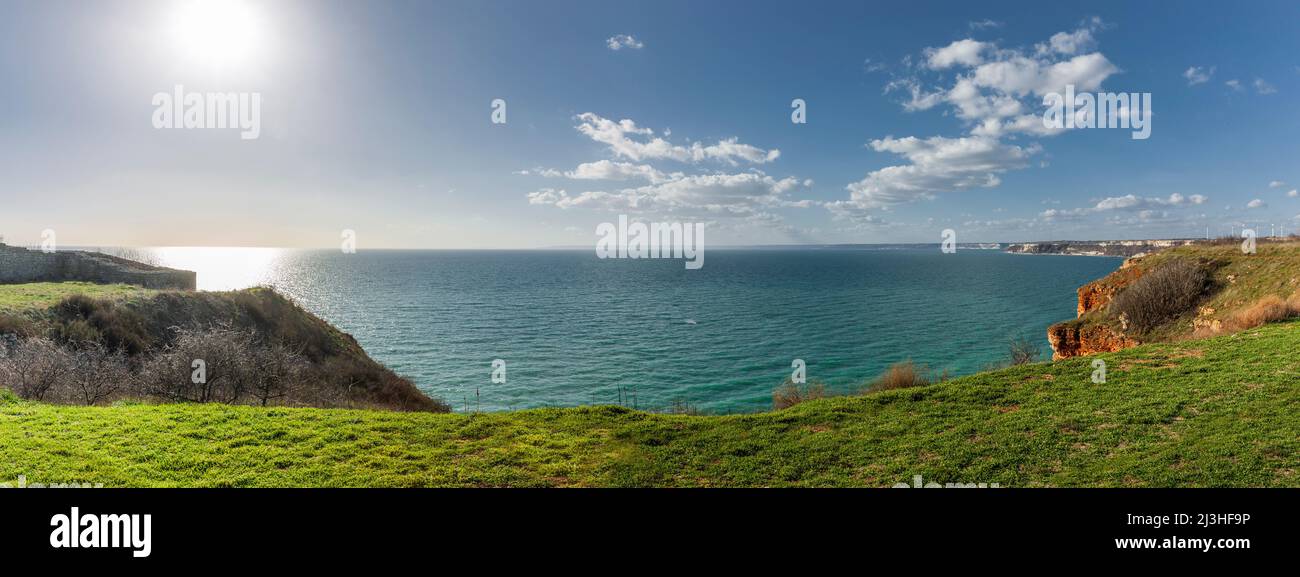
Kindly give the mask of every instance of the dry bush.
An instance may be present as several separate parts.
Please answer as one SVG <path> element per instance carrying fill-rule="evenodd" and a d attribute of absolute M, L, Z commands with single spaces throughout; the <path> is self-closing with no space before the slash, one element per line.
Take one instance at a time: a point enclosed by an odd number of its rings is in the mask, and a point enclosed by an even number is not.
<path fill-rule="evenodd" d="M 1042 353 L 1041 348 L 1036 344 L 1022 337 L 1017 339 L 1012 340 L 1009 345 L 1009 363 L 1013 366 L 1035 363 L 1040 360 Z"/>
<path fill-rule="evenodd" d="M 871 382 L 868 388 L 868 392 L 875 392 L 928 385 L 932 382 L 926 367 L 917 365 L 910 360 L 906 360 L 892 365 L 881 375 Z"/>
<path fill-rule="evenodd" d="M 254 356 L 256 344 L 253 333 L 223 328 L 211 330 L 176 329 L 178 335 L 174 343 L 148 360 L 141 371 L 140 380 L 143 393 L 171 402 L 219 402 L 236 403 L 245 395 L 249 381 L 255 378 Z"/>
<path fill-rule="evenodd" d="M 30 338 L 22 341 L 17 341 L 6 347 L 5 353 L 0 359 L 0 383 L 23 399 L 41 401 L 52 395 L 51 391 L 58 392 L 74 367 L 69 352 L 48 339 L 40 338 Z"/>
<path fill-rule="evenodd" d="M 0 335 L 13 335 L 19 338 L 25 338 L 37 335 L 37 331 L 36 326 L 31 320 L 19 315 L 0 313 Z"/>
<path fill-rule="evenodd" d="M 1110 305 L 1111 311 L 1128 323 L 1124 330 L 1131 330 L 1137 334 L 1145 333 L 1189 310 L 1199 301 L 1208 280 L 1208 274 L 1194 263 L 1184 260 L 1173 260 L 1162 265 L 1144 275 L 1128 287 L 1116 294 Z"/>
<path fill-rule="evenodd" d="M 111 351 L 101 344 L 95 343 L 85 345 L 70 353 L 71 369 L 67 374 L 64 389 L 53 392 L 63 400 L 89 406 L 112 400 L 120 393 L 130 391 L 133 375 L 125 354 L 120 351 Z"/>
<path fill-rule="evenodd" d="M 303 379 L 311 365 L 302 354 L 300 349 L 279 342 L 259 349 L 254 358 L 257 372 L 256 377 L 249 382 L 249 394 L 260 406 L 266 406 L 272 401 L 287 401 L 304 385 Z"/>
<path fill-rule="evenodd" d="M 788 380 L 773 392 L 773 406 L 775 410 L 782 410 L 807 401 L 824 398 L 830 396 L 824 384 L 819 382 L 808 383 L 803 387 Z"/>
<path fill-rule="evenodd" d="M 1300 315 L 1300 295 L 1294 295 L 1288 300 L 1275 295 L 1268 295 L 1256 301 L 1249 306 L 1234 313 L 1223 322 L 1223 329 L 1229 332 L 1235 332 L 1258 327 L 1268 323 L 1280 321 Z"/>
<path fill-rule="evenodd" d="M 141 393 L 172 402 L 198 402 L 246 403 L 266 406 L 273 402 L 289 404 L 296 400 L 296 392 L 303 389 L 310 365 L 299 349 L 282 343 L 262 344 L 253 331 L 218 328 L 209 330 L 178 329 L 174 343 L 147 361 L 140 372 Z M 201 372 L 196 364 L 200 359 L 203 363 Z"/>

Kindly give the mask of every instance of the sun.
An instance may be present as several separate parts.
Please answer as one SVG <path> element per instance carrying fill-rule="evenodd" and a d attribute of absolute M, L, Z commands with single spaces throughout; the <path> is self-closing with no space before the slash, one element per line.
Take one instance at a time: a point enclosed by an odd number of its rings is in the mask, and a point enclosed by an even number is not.
<path fill-rule="evenodd" d="M 177 55 L 187 64 L 215 69 L 239 69 L 247 66 L 260 56 L 264 39 L 264 26 L 263 15 L 257 6 L 244 0 L 183 0 L 176 4 L 166 27 Z"/>

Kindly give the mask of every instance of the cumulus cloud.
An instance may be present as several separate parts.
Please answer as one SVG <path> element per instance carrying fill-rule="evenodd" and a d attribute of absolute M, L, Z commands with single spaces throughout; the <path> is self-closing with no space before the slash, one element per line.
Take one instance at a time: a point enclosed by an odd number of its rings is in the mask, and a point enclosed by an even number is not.
<path fill-rule="evenodd" d="M 1039 216 L 1048 221 L 1078 219 L 1091 214 L 1122 212 L 1135 213 L 1144 220 L 1149 220 L 1156 216 L 1167 216 L 1167 209 L 1201 205 L 1208 201 L 1208 197 L 1197 194 L 1186 196 L 1179 193 L 1173 193 L 1166 197 L 1142 197 L 1132 194 L 1100 199 L 1093 206 L 1070 209 L 1051 209 L 1041 212 Z"/>
<path fill-rule="evenodd" d="M 641 179 L 654 183 L 682 177 L 682 172 L 666 173 L 646 164 L 639 164 L 606 160 L 601 160 L 593 162 L 583 163 L 572 170 L 566 171 L 551 169 L 521 170 L 517 174 L 528 175 L 532 174 L 548 177 L 560 177 L 576 180 L 598 180 L 623 181 Z"/>
<path fill-rule="evenodd" d="M 773 209 L 810 207 L 817 202 L 792 198 L 793 192 L 813 186 L 812 179 L 778 178 L 756 169 L 732 173 L 665 171 L 651 163 L 660 160 L 696 165 L 710 160 L 730 165 L 770 163 L 779 157 L 779 152 L 742 143 L 735 137 L 707 145 L 695 141 L 688 146 L 669 142 L 667 130 L 661 135 L 628 119 L 613 121 L 588 112 L 575 117 L 577 131 L 594 141 L 607 145 L 610 154 L 620 160 L 604 159 L 582 163 L 572 170 L 536 169 L 522 174 L 582 181 L 602 181 L 609 183 L 596 189 L 572 193 L 564 188 L 539 188 L 527 194 L 528 203 L 566 209 L 585 209 L 696 218 L 703 217 L 787 230 Z"/>
<path fill-rule="evenodd" d="M 1287 196 L 1293 198 L 1300 196 L 1300 192 L 1296 189 L 1293 189 L 1287 192 Z"/>
<path fill-rule="evenodd" d="M 588 112 L 577 115 L 578 131 L 595 141 L 606 144 L 615 156 L 636 161 L 656 159 L 668 159 L 680 162 L 695 163 L 707 160 L 717 160 L 734 166 L 742 162 L 760 164 L 775 161 L 781 152 L 777 149 L 765 150 L 748 144 L 740 143 L 735 136 L 707 146 L 697 142 L 684 146 L 671 143 L 663 137 L 656 135 L 652 129 L 641 127 L 629 119 L 613 121 Z"/>
<path fill-rule="evenodd" d="M 611 211 L 648 212 L 663 214 L 689 213 L 722 216 L 756 217 L 773 208 L 807 207 L 813 203 L 808 200 L 793 200 L 787 195 L 801 186 L 800 180 L 792 177 L 778 179 L 758 171 L 732 174 L 710 174 L 688 175 L 656 184 L 605 191 L 587 191 L 572 196 L 564 190 L 544 188 L 528 194 L 529 204 L 552 205 L 562 209 L 585 208 Z"/>
<path fill-rule="evenodd" d="M 1240 81 L 1237 79 L 1233 79 L 1225 81 L 1225 85 L 1229 88 L 1234 91 L 1241 91 L 1242 87 Z"/>
<path fill-rule="evenodd" d="M 897 154 L 908 160 L 910 164 L 883 168 L 869 173 L 862 180 L 848 185 L 851 202 L 864 209 L 884 208 L 918 199 L 931 198 L 937 193 L 975 188 L 997 186 L 1000 182 L 999 175 L 1009 170 L 1026 167 L 1029 156 L 1037 152 L 1037 148 L 1008 145 L 987 137 L 970 136 L 958 138 L 932 137 L 923 140 L 915 137 L 895 138 L 889 137 L 872 141 L 870 145 L 873 150 Z"/>
<path fill-rule="evenodd" d="M 1256 78 L 1253 82 L 1256 92 L 1263 95 L 1272 94 L 1277 92 L 1276 88 L 1261 78 Z"/>
<path fill-rule="evenodd" d="M 1187 81 L 1189 86 L 1206 83 L 1211 79 L 1217 68 L 1212 66 L 1207 69 L 1199 66 L 1191 66 L 1182 74 Z"/>
<path fill-rule="evenodd" d="M 837 216 L 855 215 L 855 211 L 867 213 L 918 200 L 933 198 L 941 193 L 997 186 L 1005 172 L 1026 168 L 1030 157 L 1041 150 L 1040 144 L 1010 144 L 1003 139 L 1018 134 L 1034 137 L 1054 136 L 1069 129 L 1045 127 L 1041 113 L 1036 111 L 1047 93 L 1063 93 L 1069 84 L 1079 92 L 1094 91 L 1119 70 L 1104 54 L 1095 51 L 1096 33 L 1105 27 L 1099 19 L 1090 19 L 1074 30 L 1054 34 L 1045 41 L 1027 48 L 1008 48 L 968 38 L 923 50 L 920 65 L 912 68 L 914 76 L 893 79 L 885 88 L 886 93 L 899 92 L 908 96 L 900 105 L 913 113 L 947 105 L 969 130 L 961 137 L 889 137 L 870 141 L 870 149 L 900 155 L 907 163 L 871 171 L 862 179 L 846 186 L 851 196 L 846 202 L 825 204 Z"/>
<path fill-rule="evenodd" d="M 1268 187 L 1271 188 L 1280 188 L 1286 185 L 1285 181 L 1275 180 L 1269 182 Z"/>
<path fill-rule="evenodd" d="M 939 70 L 950 68 L 955 65 L 974 66 L 983 62 L 982 53 L 990 46 L 986 43 L 970 39 L 957 40 L 947 46 L 939 48 L 927 48 L 924 53 L 927 58 L 927 66 L 932 69 Z"/>
<path fill-rule="evenodd" d="M 956 67 L 958 71 L 949 88 L 923 89 L 923 82 L 916 77 L 894 79 L 886 88 L 886 92 L 899 91 L 911 96 L 902 106 L 909 111 L 926 110 L 944 103 L 951 105 L 957 116 L 974 126 L 973 134 L 996 137 L 1006 134 L 1021 133 L 1036 136 L 1050 136 L 1066 130 L 1044 126 L 1041 115 L 1030 112 L 1041 105 L 1043 96 L 1050 93 L 1063 93 L 1067 85 L 1073 85 L 1078 92 L 1099 90 L 1106 79 L 1119 72 L 1119 68 L 1100 52 L 1079 53 L 1095 44 L 1093 33 L 1103 26 L 1092 19 L 1077 31 L 1055 35 L 1048 42 L 1040 44 L 1032 51 L 999 48 L 992 44 L 969 39 L 956 41 L 942 48 L 929 48 L 924 51 L 927 68 L 938 71 Z"/>
<path fill-rule="evenodd" d="M 1054 52 L 1066 55 L 1073 55 L 1092 48 L 1095 42 L 1091 28 L 1081 28 L 1071 32 L 1059 32 L 1050 37 L 1049 42 L 1038 47 L 1039 52 Z"/>
<path fill-rule="evenodd" d="M 610 50 L 618 51 L 624 49 L 633 49 L 638 50 L 644 47 L 643 42 L 630 35 L 623 34 L 612 36 L 606 40 L 607 46 Z"/>
<path fill-rule="evenodd" d="M 1260 199 L 1257 198 L 1252 200 L 1247 203 L 1247 209 L 1263 208 L 1268 207 L 1266 203 Z"/>

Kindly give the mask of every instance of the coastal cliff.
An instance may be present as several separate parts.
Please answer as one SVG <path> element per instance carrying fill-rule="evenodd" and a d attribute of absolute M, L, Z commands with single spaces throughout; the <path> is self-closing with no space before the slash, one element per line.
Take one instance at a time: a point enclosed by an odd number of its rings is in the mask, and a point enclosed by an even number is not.
<path fill-rule="evenodd" d="M 1175 247 L 1193 244 L 1199 241 L 1192 239 L 1165 239 L 1161 240 L 1083 241 L 1062 241 L 1019 243 L 1010 244 L 1004 250 L 1009 253 L 1028 254 L 1055 254 L 1066 255 L 1131 257 Z"/>
<path fill-rule="evenodd" d="M 1117 293 L 1137 280 L 1142 274 L 1142 268 L 1134 266 L 1138 259 L 1130 258 L 1118 270 L 1103 278 L 1089 283 L 1078 289 L 1077 315 L 1075 319 L 1050 326 L 1047 334 L 1049 343 L 1053 351 L 1053 360 L 1120 350 L 1140 344 L 1138 340 L 1102 322 L 1096 322 Z"/>
<path fill-rule="evenodd" d="M 1286 318 L 1286 303 L 1300 301 L 1300 244 L 1293 239 L 1261 239 L 1256 253 L 1243 253 L 1237 240 L 1219 242 L 1202 242 L 1168 247 L 1152 253 L 1126 259 L 1121 267 L 1105 277 L 1084 285 L 1077 290 L 1076 318 L 1053 325 L 1046 332 L 1055 360 L 1120 350 L 1146 343 L 1174 341 L 1211 336 L 1257 326 L 1271 317 Z M 1180 264 L 1199 271 L 1204 277 L 1203 289 L 1178 310 L 1169 312 L 1152 325 L 1139 330 L 1111 305 L 1119 295 L 1146 277 Z M 1165 299 L 1155 298 L 1153 306 Z"/>

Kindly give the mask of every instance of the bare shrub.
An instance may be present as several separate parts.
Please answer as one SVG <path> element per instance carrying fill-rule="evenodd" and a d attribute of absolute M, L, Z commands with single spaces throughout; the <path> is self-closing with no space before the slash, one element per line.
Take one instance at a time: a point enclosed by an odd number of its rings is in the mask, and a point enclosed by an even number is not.
<path fill-rule="evenodd" d="M 253 377 L 248 384 L 248 393 L 262 406 L 266 406 L 272 401 L 283 401 L 289 399 L 302 385 L 310 365 L 299 348 L 289 346 L 282 343 L 276 343 L 259 349 L 254 359 L 256 367 Z"/>
<path fill-rule="evenodd" d="M 85 405 L 94 405 L 110 400 L 120 392 L 129 391 L 133 375 L 124 353 L 107 349 L 104 345 L 96 343 L 89 343 L 70 353 L 71 369 L 64 380 L 66 384 L 66 391 L 55 391 L 62 397 L 74 402 Z"/>
<path fill-rule="evenodd" d="M 222 327 L 209 330 L 178 329 L 174 343 L 147 361 L 140 372 L 141 393 L 167 401 L 205 403 L 211 402 L 256 404 L 264 406 L 272 404 L 290 404 L 304 401 L 298 393 L 306 390 L 305 382 L 309 378 L 311 365 L 298 348 L 282 343 L 262 344 L 254 331 L 236 330 Z M 313 397 L 306 404 L 330 407 L 315 395 L 303 395 Z"/>
<path fill-rule="evenodd" d="M 874 392 L 914 387 L 927 385 L 932 382 L 926 367 L 917 365 L 910 360 L 906 360 L 892 365 L 881 375 L 871 382 L 868 388 L 868 392 Z"/>
<path fill-rule="evenodd" d="M 224 328 L 210 330 L 176 329 L 178 334 L 174 343 L 147 361 L 141 372 L 141 386 L 144 393 L 170 402 L 194 402 L 198 403 L 217 402 L 236 403 L 250 390 L 250 383 L 257 378 L 256 355 L 256 336 L 250 331 L 241 331 Z"/>
<path fill-rule="evenodd" d="M 1009 363 L 1013 366 L 1036 363 L 1041 359 L 1042 351 L 1038 345 L 1022 337 L 1011 341 L 1009 345 Z"/>
<path fill-rule="evenodd" d="M 807 401 L 824 398 L 830 396 L 824 384 L 819 382 L 814 382 L 801 386 L 788 380 L 773 392 L 773 406 L 775 410 L 782 410 Z"/>
<path fill-rule="evenodd" d="M 1137 334 L 1145 333 L 1189 310 L 1199 301 L 1208 279 L 1206 272 L 1193 263 L 1182 259 L 1167 262 L 1142 276 L 1131 285 L 1115 295 L 1110 306 L 1111 310 L 1127 324 L 1124 330 L 1131 330 Z"/>
<path fill-rule="evenodd" d="M 41 338 L 30 338 L 13 344 L 0 359 L 0 383 L 11 390 L 22 399 L 42 401 L 67 378 L 73 369 L 73 363 L 68 352 L 49 339 Z"/>

